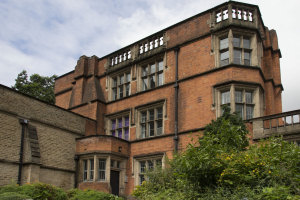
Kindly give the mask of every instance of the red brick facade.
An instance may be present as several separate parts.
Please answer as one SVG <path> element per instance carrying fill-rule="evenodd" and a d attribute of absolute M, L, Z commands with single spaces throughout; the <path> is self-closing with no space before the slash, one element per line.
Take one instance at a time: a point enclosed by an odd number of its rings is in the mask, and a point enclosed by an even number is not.
<path fill-rule="evenodd" d="M 79 188 L 93 188 L 112 193 L 111 178 L 111 170 L 119 172 L 119 195 L 128 196 L 139 182 L 142 176 L 140 170 L 143 160 L 149 165 L 154 160 L 172 158 L 175 146 L 174 138 L 175 134 L 176 97 L 175 91 L 178 87 L 178 143 L 179 151 L 183 150 L 191 140 L 201 134 L 203 127 L 220 115 L 224 91 L 230 92 L 229 103 L 233 110 L 237 109 L 236 99 L 239 91 L 243 100 L 241 103 L 244 117 L 258 117 L 282 112 L 281 93 L 283 89 L 281 84 L 279 59 L 281 55 L 278 46 L 276 32 L 265 27 L 261 18 L 258 6 L 234 2 L 228 2 L 206 11 L 176 24 L 137 42 L 101 58 L 95 56 L 89 57 L 81 56 L 74 70 L 58 78 L 55 85 L 56 105 L 80 114 L 97 121 L 95 129 L 89 129 L 87 136 L 77 140 L 76 152 L 79 157 L 77 178 Z M 127 133 L 123 126 L 127 123 L 123 121 L 122 128 L 116 131 L 116 138 L 110 134 L 121 118 L 128 120 L 129 139 L 119 139 L 117 133 L 123 130 L 123 137 Z M 125 73 L 130 73 L 130 78 L 127 83 L 130 83 L 129 95 L 125 95 L 127 91 L 121 83 L 126 82 L 126 76 L 123 81 L 118 78 L 115 101 L 113 91 L 114 77 L 120 77 Z M 143 67 L 149 64 L 156 64 L 156 68 L 148 68 L 148 86 L 154 85 L 152 89 L 143 90 Z M 105 160 L 106 177 L 99 180 L 98 168 L 102 164 L 97 163 L 101 159 Z M 147 113 L 145 118 L 146 122 L 145 136 L 143 139 L 143 113 Z M 84 162 L 91 159 L 95 162 L 84 167 Z M 224 37 L 227 42 L 223 50 L 221 44 Z M 178 66 L 178 78 L 176 81 L 176 66 Z M 153 128 L 150 122 L 153 111 Z M 178 63 L 176 63 L 176 51 L 178 51 Z M 252 101 L 247 103 L 249 96 L 245 95 L 250 95 Z M 158 76 L 162 72 L 163 80 Z M 156 81 L 151 81 L 152 74 Z M 234 41 L 240 42 L 238 47 Z M 228 64 L 220 64 L 227 60 Z M 114 160 L 118 166 L 114 166 Z"/>

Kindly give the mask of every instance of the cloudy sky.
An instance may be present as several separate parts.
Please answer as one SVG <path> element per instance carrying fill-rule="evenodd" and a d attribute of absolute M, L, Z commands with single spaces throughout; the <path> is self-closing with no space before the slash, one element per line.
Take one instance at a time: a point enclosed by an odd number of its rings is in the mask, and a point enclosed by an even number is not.
<path fill-rule="evenodd" d="M 36 73 L 46 76 L 61 75 L 74 69 L 78 58 L 82 55 L 103 57 L 109 53 L 180 21 L 224 2 L 224 0 L 99 0 L 0 0 L 0 83 L 7 86 L 13 85 L 18 73 L 25 69 L 29 74 Z M 283 111 L 300 109 L 300 51 L 299 47 L 300 43 L 299 12 L 300 0 L 243 0 L 243 2 L 259 5 L 265 25 L 270 29 L 275 29 L 278 35 L 280 48 L 282 53 L 281 66 L 282 83 L 284 87 L 283 98 Z"/>

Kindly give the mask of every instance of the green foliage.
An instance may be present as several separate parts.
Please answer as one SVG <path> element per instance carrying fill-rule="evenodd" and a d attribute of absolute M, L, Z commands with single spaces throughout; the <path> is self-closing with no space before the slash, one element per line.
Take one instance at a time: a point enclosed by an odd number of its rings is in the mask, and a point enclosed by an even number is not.
<path fill-rule="evenodd" d="M 53 104 L 55 103 L 54 86 L 56 75 L 54 75 L 50 77 L 45 76 L 41 76 L 38 74 L 32 74 L 28 81 L 28 76 L 26 70 L 23 70 L 22 72 L 18 74 L 18 77 L 14 80 L 16 81 L 14 86 L 12 86 L 12 88 L 18 90 L 18 91 L 31 96 L 35 97 L 39 99 L 47 102 Z"/>
<path fill-rule="evenodd" d="M 42 200 L 122 200 L 122 198 L 109 194 L 102 192 L 91 190 L 87 190 L 83 191 L 78 189 L 73 189 L 66 192 L 60 188 L 48 184 L 40 183 L 35 183 L 33 184 L 27 184 L 20 186 L 13 184 L 8 185 L 0 187 L 0 200 L 21 200 L 25 199 Z"/>
<path fill-rule="evenodd" d="M 68 192 L 68 194 L 69 200 L 122 200 L 122 198 L 115 196 L 111 194 L 108 194 L 106 193 L 93 190 L 84 190 L 84 191 L 77 189 L 73 189 Z"/>
<path fill-rule="evenodd" d="M 267 200 L 278 199 L 295 199 L 299 198 L 300 190 L 300 148 L 296 145 L 282 140 L 282 138 L 271 138 L 256 145 L 249 146 L 246 127 L 236 114 L 231 114 L 226 107 L 223 116 L 207 126 L 203 137 L 199 139 L 197 144 L 188 146 L 187 150 L 170 161 L 168 169 L 153 173 L 148 173 L 149 179 L 134 191 L 134 195 L 140 199 L 175 199 L 179 197 L 183 199 L 249 199 Z"/>
<path fill-rule="evenodd" d="M 1 194 L 0 195 L 0 200 L 19 200 L 30 199 L 30 197 L 26 195 L 21 194 L 14 192 L 6 192 Z"/>
<path fill-rule="evenodd" d="M 67 196 L 65 192 L 60 188 L 48 184 L 40 183 L 36 183 L 32 184 L 27 184 L 20 186 L 13 184 L 0 187 L 0 194 L 4 194 L 10 192 L 28 196 L 33 199 L 36 200 L 46 200 L 44 199 L 51 200 L 66 200 Z"/>

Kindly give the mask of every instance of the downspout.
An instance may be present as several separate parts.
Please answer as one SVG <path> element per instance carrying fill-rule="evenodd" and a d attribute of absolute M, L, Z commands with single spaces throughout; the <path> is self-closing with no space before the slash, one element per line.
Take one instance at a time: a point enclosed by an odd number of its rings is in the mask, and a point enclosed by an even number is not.
<path fill-rule="evenodd" d="M 74 184 L 74 188 L 77 188 L 78 184 L 78 173 L 79 165 L 78 167 L 79 161 L 79 156 L 77 155 L 76 154 L 74 158 L 75 162 L 75 171 Z"/>
<path fill-rule="evenodd" d="M 20 157 L 19 158 L 19 162 L 18 179 L 17 184 L 20 185 L 21 185 L 22 170 L 23 166 L 23 162 L 24 146 L 25 130 L 26 125 L 27 127 L 28 121 L 29 120 L 24 119 L 20 119 L 19 121 L 22 126 L 21 137 L 20 151 L 19 153 Z"/>
<path fill-rule="evenodd" d="M 175 152 L 178 152 L 178 143 L 179 139 L 178 134 L 178 93 L 179 89 L 178 78 L 178 59 L 179 47 L 178 47 L 174 49 L 175 53 L 175 60 L 176 58 L 175 67 L 175 86 L 174 84 L 175 92 L 175 129 L 174 144 L 174 148 Z"/>

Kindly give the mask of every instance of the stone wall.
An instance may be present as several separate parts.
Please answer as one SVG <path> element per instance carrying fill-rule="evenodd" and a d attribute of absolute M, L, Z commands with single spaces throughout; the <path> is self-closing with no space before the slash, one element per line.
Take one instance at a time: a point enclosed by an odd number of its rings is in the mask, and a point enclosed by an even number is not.
<path fill-rule="evenodd" d="M 95 127 L 95 122 L 92 120 L 60 108 L 22 94 L 4 86 L 0 85 L 0 179 L 0 185 L 8 184 L 12 181 L 17 182 L 18 177 L 19 157 L 21 143 L 22 125 L 19 120 L 24 119 L 26 123 L 24 125 L 25 129 L 23 165 L 22 176 L 22 184 L 29 182 L 33 182 L 38 181 L 53 184 L 68 189 L 74 187 L 75 167 L 74 155 L 75 156 L 76 143 L 75 139 L 84 135 L 86 128 Z"/>

